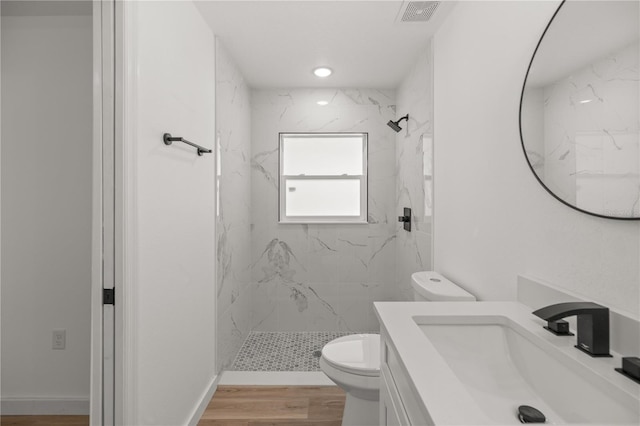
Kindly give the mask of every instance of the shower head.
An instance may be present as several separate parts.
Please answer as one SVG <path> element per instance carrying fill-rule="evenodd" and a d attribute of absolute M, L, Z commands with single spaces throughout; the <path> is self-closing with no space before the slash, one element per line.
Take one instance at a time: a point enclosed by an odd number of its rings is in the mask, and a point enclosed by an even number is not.
<path fill-rule="evenodd" d="M 395 121 L 395 122 L 391 120 L 386 124 L 396 132 L 398 132 L 403 129 L 399 126 L 400 121 L 407 120 L 408 122 L 409 116 L 408 114 Z"/>
<path fill-rule="evenodd" d="M 396 132 L 398 132 L 402 129 L 401 128 L 397 123 L 390 120 L 387 124 L 390 127 Z"/>

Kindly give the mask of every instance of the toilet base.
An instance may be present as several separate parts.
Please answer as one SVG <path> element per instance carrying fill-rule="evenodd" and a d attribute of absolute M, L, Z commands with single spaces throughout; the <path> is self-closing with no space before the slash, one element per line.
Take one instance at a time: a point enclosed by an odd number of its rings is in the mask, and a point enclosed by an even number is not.
<path fill-rule="evenodd" d="M 347 392 L 344 411 L 342 421 L 342 426 L 375 426 L 379 425 L 379 401 L 374 401 L 358 398 Z"/>

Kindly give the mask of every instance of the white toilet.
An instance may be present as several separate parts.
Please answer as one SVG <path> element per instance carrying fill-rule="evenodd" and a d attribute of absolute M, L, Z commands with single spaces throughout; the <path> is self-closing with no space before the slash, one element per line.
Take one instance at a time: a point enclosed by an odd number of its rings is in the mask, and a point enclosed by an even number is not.
<path fill-rule="evenodd" d="M 330 342 L 323 347 L 321 357 L 319 361 L 320 367 L 326 375 L 346 392 L 346 400 L 343 414 L 342 425 L 356 426 L 373 425 L 378 425 L 378 411 L 380 383 L 380 336 L 376 334 L 356 334 L 338 338 Z"/>
<path fill-rule="evenodd" d="M 376 334 L 355 334 L 336 339 L 326 344 L 323 348 L 319 363 L 322 370 L 328 377 L 345 391 L 347 395 L 342 423 L 343 426 L 368 426 L 378 425 L 379 400 L 380 350 L 380 336 Z M 413 273 L 411 283 L 414 290 L 414 301 L 476 301 L 475 297 L 436 272 L 428 271 Z"/>

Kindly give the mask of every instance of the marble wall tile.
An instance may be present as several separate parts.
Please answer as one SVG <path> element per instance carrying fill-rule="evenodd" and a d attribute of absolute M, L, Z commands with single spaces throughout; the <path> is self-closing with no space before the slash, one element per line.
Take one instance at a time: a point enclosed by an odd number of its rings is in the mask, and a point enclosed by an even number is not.
<path fill-rule="evenodd" d="M 217 40 L 216 49 L 216 115 L 218 168 L 217 269 L 216 285 L 217 291 L 218 332 L 217 367 L 219 371 L 229 366 L 250 330 L 251 288 L 251 235 L 250 228 L 251 190 L 250 91 L 237 67 L 221 43 Z"/>
<path fill-rule="evenodd" d="M 255 90 L 251 91 L 252 151 L 251 159 L 252 253 L 251 271 L 252 283 L 252 329 L 262 331 L 358 331 L 377 330 L 378 326 L 372 310 L 372 300 L 389 300 L 395 286 L 395 133 L 386 126 L 386 122 L 395 116 L 395 92 L 386 90 L 340 89 L 283 89 L 279 90 Z M 278 224 L 278 132 L 342 132 L 367 132 L 369 136 L 369 224 L 351 225 Z M 329 101 L 327 106 L 316 105 L 319 100 Z"/>
<path fill-rule="evenodd" d="M 413 299 L 413 293 L 410 286 L 410 277 L 413 272 L 432 269 L 432 220 L 433 200 L 432 196 L 433 154 L 433 119 L 432 60 L 431 43 L 419 53 L 415 64 L 398 89 L 397 98 L 397 117 L 409 114 L 409 121 L 402 124 L 403 129 L 396 135 L 396 166 L 397 170 L 396 189 L 396 212 L 401 213 L 404 207 L 410 207 L 412 211 L 412 232 L 406 232 L 400 223 L 396 225 L 396 278 L 398 290 L 394 295 L 399 300 Z"/>
<path fill-rule="evenodd" d="M 236 356 L 242 344 L 247 337 L 250 325 L 250 315 L 248 315 L 251 308 L 251 295 L 250 291 L 242 291 L 224 311 L 218 313 L 217 356 L 220 370 L 229 368 Z"/>

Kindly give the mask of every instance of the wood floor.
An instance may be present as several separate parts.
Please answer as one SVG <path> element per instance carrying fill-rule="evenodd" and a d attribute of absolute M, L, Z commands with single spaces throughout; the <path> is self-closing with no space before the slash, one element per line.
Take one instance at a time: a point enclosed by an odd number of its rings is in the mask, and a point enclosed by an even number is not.
<path fill-rule="evenodd" d="M 0 416 L 0 425 L 5 426 L 89 426 L 89 416 L 79 416 L 53 415 L 51 416 Z"/>
<path fill-rule="evenodd" d="M 205 426 L 340 426 L 345 402 L 345 393 L 338 386 L 219 386 L 202 417 L 198 425 Z M 88 426 L 89 416 L 0 416 L 0 426 Z"/>
<path fill-rule="evenodd" d="M 197 426 L 275 426 L 279 425 L 294 426 L 340 426 L 345 402 L 345 394 L 338 386 L 219 386 Z"/>

